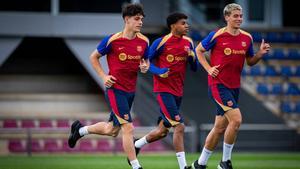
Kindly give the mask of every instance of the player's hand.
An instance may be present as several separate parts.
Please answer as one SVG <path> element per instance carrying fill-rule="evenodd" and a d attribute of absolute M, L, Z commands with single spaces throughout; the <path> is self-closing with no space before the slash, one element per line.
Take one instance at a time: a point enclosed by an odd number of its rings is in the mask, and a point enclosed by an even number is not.
<path fill-rule="evenodd" d="M 264 55 L 264 54 L 268 53 L 271 47 L 269 43 L 265 43 L 264 39 L 263 38 L 260 46 L 260 51 L 259 49 L 260 53 L 260 54 Z"/>
<path fill-rule="evenodd" d="M 215 77 L 219 74 L 219 70 L 217 68 L 221 65 L 219 65 L 211 67 L 208 71 L 208 74 L 213 77 Z"/>
<path fill-rule="evenodd" d="M 139 66 L 142 73 L 146 73 L 149 69 L 150 65 L 150 63 L 149 59 L 143 60 L 145 59 L 141 59 L 140 64 Z"/>
<path fill-rule="evenodd" d="M 165 73 L 160 74 L 159 76 L 162 78 L 167 78 L 169 74 L 170 70 L 169 68 L 162 68 L 165 69 Z"/>
<path fill-rule="evenodd" d="M 116 80 L 117 80 L 114 76 L 110 75 L 108 75 L 103 78 L 104 84 L 106 88 L 110 88 L 112 85 L 113 87 L 113 83 L 114 85 Z"/>

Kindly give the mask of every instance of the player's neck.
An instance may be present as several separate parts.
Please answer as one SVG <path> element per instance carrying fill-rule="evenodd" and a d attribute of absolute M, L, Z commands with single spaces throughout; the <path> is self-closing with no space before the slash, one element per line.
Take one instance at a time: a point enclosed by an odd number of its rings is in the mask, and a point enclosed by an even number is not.
<path fill-rule="evenodd" d="M 234 36 L 238 35 L 240 33 L 240 29 L 239 28 L 235 28 L 228 26 L 227 25 L 226 30 L 227 32 Z"/>
<path fill-rule="evenodd" d="M 183 37 L 183 35 L 175 31 L 171 31 L 171 34 L 176 37 L 179 38 Z"/>
<path fill-rule="evenodd" d="M 125 38 L 130 39 L 134 39 L 135 38 L 137 33 L 133 31 L 129 30 L 125 28 L 124 29 L 122 33 L 122 37 Z"/>

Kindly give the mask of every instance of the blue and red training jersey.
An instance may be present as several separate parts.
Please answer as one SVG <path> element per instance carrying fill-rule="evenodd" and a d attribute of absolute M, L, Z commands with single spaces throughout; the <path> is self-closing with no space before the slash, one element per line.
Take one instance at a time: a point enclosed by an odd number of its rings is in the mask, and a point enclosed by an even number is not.
<path fill-rule="evenodd" d="M 219 73 L 215 78 L 209 75 L 208 80 L 209 85 L 220 84 L 220 83 L 224 85 L 229 88 L 240 88 L 240 78 L 246 56 L 254 56 L 252 36 L 248 33 L 242 30 L 238 30 L 241 32 L 237 35 L 233 35 L 227 32 L 225 27 L 215 31 L 210 32 L 209 35 L 202 40 L 201 43 L 205 50 L 207 51 L 211 50 L 210 59 L 210 65 L 213 66 L 221 65 L 218 67 Z"/>
<path fill-rule="evenodd" d="M 121 32 L 105 37 L 97 47 L 97 51 L 102 55 L 107 55 L 107 59 L 109 71 L 109 75 L 113 76 L 117 79 L 113 87 L 114 88 L 127 92 L 134 92 L 136 87 L 137 75 L 139 68 L 140 60 L 143 58 L 147 59 L 148 53 L 149 42 L 148 38 L 140 33 L 138 33 L 134 39 L 129 39 L 122 37 L 122 32 Z"/>
<path fill-rule="evenodd" d="M 193 70 L 197 68 L 196 58 L 194 50 L 194 46 L 192 40 L 185 36 L 181 37 L 177 37 L 170 33 L 163 37 L 156 39 L 151 46 L 149 52 L 149 59 L 156 67 L 161 68 L 168 68 L 169 70 L 168 77 L 164 78 L 158 75 L 154 75 L 154 92 L 165 92 L 170 93 L 176 96 L 182 96 L 183 94 L 184 81 L 186 69 L 186 67 L 188 60 L 191 64 Z"/>

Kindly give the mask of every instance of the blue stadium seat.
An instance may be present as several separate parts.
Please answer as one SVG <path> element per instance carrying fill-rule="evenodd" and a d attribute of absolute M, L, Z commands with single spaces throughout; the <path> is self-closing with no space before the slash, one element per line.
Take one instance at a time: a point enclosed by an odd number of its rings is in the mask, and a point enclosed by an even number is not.
<path fill-rule="evenodd" d="M 278 74 L 274 68 L 273 66 L 267 66 L 264 74 L 266 76 L 277 76 Z"/>
<path fill-rule="evenodd" d="M 275 83 L 277 84 L 273 84 L 272 87 L 270 94 L 277 95 L 281 95 L 283 92 L 283 88 L 281 83 Z"/>
<path fill-rule="evenodd" d="M 257 86 L 257 92 L 262 95 L 268 95 L 269 93 L 267 84 L 259 83 Z"/>
<path fill-rule="evenodd" d="M 281 111 L 285 113 L 289 113 L 293 112 L 293 110 L 291 104 L 288 102 L 285 102 L 281 103 L 280 107 Z"/>
<path fill-rule="evenodd" d="M 281 66 L 281 68 L 280 73 L 284 76 L 285 76 L 289 77 L 294 75 L 294 72 L 293 74 L 292 70 L 290 66 Z"/>
<path fill-rule="evenodd" d="M 266 36 L 266 42 L 280 42 L 281 40 L 281 36 L 279 32 L 268 32 Z"/>
<path fill-rule="evenodd" d="M 248 75 L 247 74 L 247 72 L 245 68 L 243 68 L 241 75 L 244 76 Z"/>
<path fill-rule="evenodd" d="M 298 49 L 290 49 L 288 52 L 288 59 L 292 59 L 295 60 L 300 59 L 300 55 L 298 51 Z"/>
<path fill-rule="evenodd" d="M 271 53 L 267 53 L 261 58 L 265 61 L 272 59 L 273 59 L 273 55 L 269 54 Z"/>
<path fill-rule="evenodd" d="M 286 43 L 296 43 L 297 41 L 297 37 L 296 33 L 292 32 L 283 32 L 282 35 L 282 41 Z"/>
<path fill-rule="evenodd" d="M 296 113 L 300 113 L 300 102 L 297 102 L 296 105 L 295 111 Z"/>
<path fill-rule="evenodd" d="M 250 75 L 253 76 L 258 76 L 262 75 L 261 67 L 259 66 L 252 66 L 254 67 L 250 68 Z"/>
<path fill-rule="evenodd" d="M 252 32 L 251 34 L 254 42 L 261 42 L 262 38 L 262 33 L 260 32 Z"/>
<path fill-rule="evenodd" d="M 285 94 L 288 95 L 300 95 L 300 92 L 298 87 L 297 84 L 293 83 L 290 83 L 288 86 L 287 90 Z"/>
<path fill-rule="evenodd" d="M 300 66 L 297 66 L 296 69 L 295 76 L 296 76 L 300 77 Z"/>
<path fill-rule="evenodd" d="M 272 56 L 273 59 L 285 59 L 286 58 L 284 54 L 283 49 L 279 48 L 276 49 L 275 48 Z"/>

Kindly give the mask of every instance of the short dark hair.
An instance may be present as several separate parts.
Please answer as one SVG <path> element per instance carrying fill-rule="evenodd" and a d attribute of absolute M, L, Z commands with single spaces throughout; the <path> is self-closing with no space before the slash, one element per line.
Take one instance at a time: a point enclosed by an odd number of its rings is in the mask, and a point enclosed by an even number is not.
<path fill-rule="evenodd" d="M 174 24 L 178 21 L 182 19 L 187 19 L 188 17 L 186 14 L 178 12 L 177 12 L 170 14 L 167 18 L 167 25 L 170 30 L 172 24 Z"/>
<path fill-rule="evenodd" d="M 132 3 L 134 4 L 128 4 L 124 5 L 124 6 L 122 10 L 122 15 L 124 19 L 127 16 L 134 16 L 139 14 L 143 16 L 144 18 L 145 16 L 143 9 L 143 6 L 141 4 L 137 3 Z"/>

